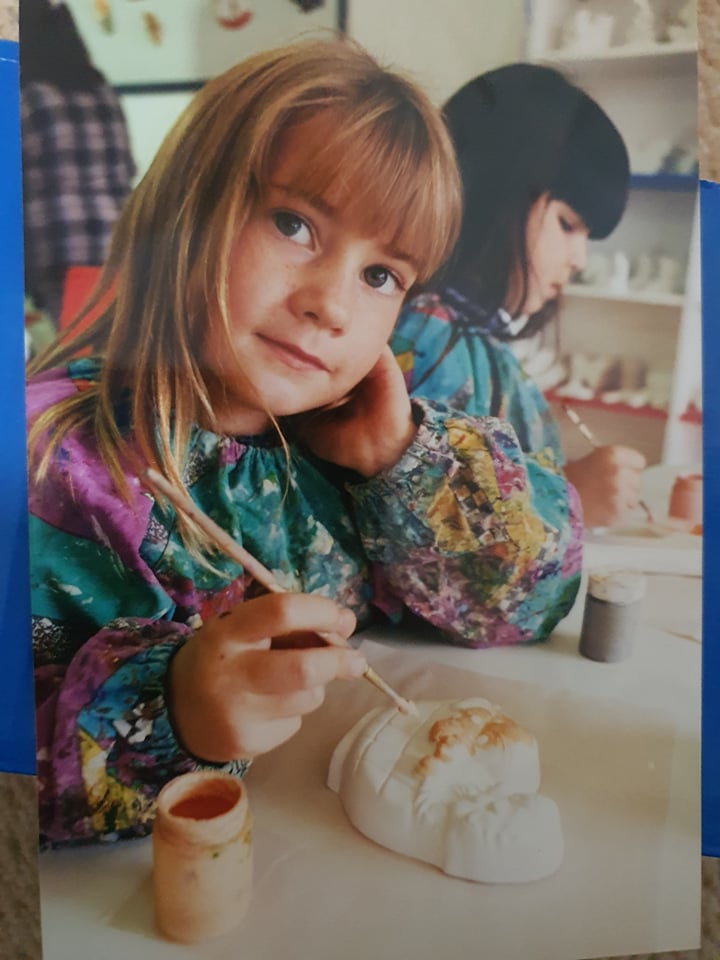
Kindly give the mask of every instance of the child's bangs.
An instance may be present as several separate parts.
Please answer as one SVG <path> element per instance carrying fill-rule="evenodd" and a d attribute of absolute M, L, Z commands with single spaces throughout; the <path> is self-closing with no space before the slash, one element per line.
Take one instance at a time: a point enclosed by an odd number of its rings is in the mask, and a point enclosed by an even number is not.
<path fill-rule="evenodd" d="M 451 252 L 459 225 L 460 193 L 452 158 L 443 154 L 440 146 L 431 142 L 421 117 L 417 115 L 399 118 L 386 114 L 369 120 L 366 115 L 354 121 L 339 117 L 330 139 L 320 143 L 308 143 L 305 154 L 309 162 L 298 162 L 292 187 L 302 193 L 320 199 L 333 208 L 342 210 L 343 218 L 363 233 L 377 236 L 393 251 L 413 261 L 420 283 L 430 277 Z"/>

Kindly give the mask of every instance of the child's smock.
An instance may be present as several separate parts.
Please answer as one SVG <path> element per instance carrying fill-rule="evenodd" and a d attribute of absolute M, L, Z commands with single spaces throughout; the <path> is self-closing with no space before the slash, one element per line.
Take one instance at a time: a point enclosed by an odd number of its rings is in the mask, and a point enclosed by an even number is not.
<path fill-rule="evenodd" d="M 582 538 L 579 508 L 558 472 L 535 463 L 529 472 L 513 429 L 496 419 L 471 418 L 418 399 L 413 404 L 421 422 L 415 439 L 396 465 L 368 481 L 292 448 L 292 471 L 274 437 L 232 438 L 193 429 L 185 478 L 192 500 L 267 567 L 287 589 L 326 595 L 352 608 L 362 626 L 378 608 L 399 614 L 404 607 L 442 630 L 451 641 L 477 647 L 543 640 L 571 607 L 578 589 Z M 187 753 L 175 736 L 164 697 L 168 663 L 201 618 L 208 619 L 261 592 L 237 564 L 220 555 L 211 559 L 224 577 L 205 568 L 188 553 L 178 536 L 172 508 L 156 503 L 128 473 L 130 503 L 115 490 L 89 427 L 64 437 L 44 482 L 30 481 L 31 592 L 36 673 L 38 761 L 42 838 L 47 843 L 139 835 L 149 832 L 157 792 L 173 776 L 208 765 Z M 53 403 L 72 394 L 100 375 L 99 361 L 84 359 L 32 379 L 26 399 L 30 422 Z M 239 760 L 225 766 L 241 775 L 247 765 Z"/>
<path fill-rule="evenodd" d="M 453 408 L 477 416 L 497 416 L 512 423 L 524 452 L 535 455 L 545 466 L 563 467 L 565 460 L 560 443 L 557 424 L 541 391 L 525 372 L 508 345 L 492 336 L 486 329 L 487 315 L 455 292 L 422 294 L 407 303 L 401 312 L 391 339 L 391 346 L 404 373 L 409 392 L 446 403 Z"/>

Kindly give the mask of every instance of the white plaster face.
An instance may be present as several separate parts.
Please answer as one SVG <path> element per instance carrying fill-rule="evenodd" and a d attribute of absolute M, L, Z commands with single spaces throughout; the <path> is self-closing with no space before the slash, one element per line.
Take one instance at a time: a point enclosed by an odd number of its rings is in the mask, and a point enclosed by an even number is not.
<path fill-rule="evenodd" d="M 370 839 L 397 852 L 434 864 L 448 874 L 478 881 L 495 883 L 531 881 L 554 873 L 562 861 L 563 845 L 559 814 L 555 802 L 539 794 L 540 772 L 537 742 L 489 701 L 481 699 L 417 702 L 418 717 L 404 716 L 393 709 L 378 709 L 367 714 L 338 744 L 329 767 L 328 785 L 338 793 L 351 823 Z"/>

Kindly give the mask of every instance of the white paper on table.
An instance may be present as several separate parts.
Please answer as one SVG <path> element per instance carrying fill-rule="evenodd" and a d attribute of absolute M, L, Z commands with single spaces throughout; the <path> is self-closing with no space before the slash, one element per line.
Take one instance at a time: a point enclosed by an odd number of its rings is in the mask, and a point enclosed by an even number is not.
<path fill-rule="evenodd" d="M 305 720 L 302 731 L 291 743 L 256 761 L 248 779 L 251 803 L 256 812 L 258 869 L 256 911 L 252 919 L 253 944 L 273 915 L 265 908 L 276 897 L 285 905 L 284 931 L 265 929 L 266 957 L 275 959 L 292 954 L 293 929 L 299 937 L 295 954 L 322 960 L 407 956 L 419 960 L 520 957 L 524 960 L 562 960 L 697 947 L 699 940 L 699 825 L 692 802 L 678 811 L 668 802 L 675 733 L 662 711 L 467 672 L 435 664 L 418 668 L 406 652 L 390 654 L 374 643 L 362 646 L 381 674 L 405 695 L 415 699 L 479 695 L 495 701 L 538 739 L 542 774 L 541 791 L 558 802 L 565 832 L 566 860 L 557 875 L 528 885 L 490 886 L 448 877 L 432 866 L 393 853 L 364 838 L 346 819 L 339 798 L 324 785 L 333 747 L 357 719 L 384 699 L 367 684 L 341 683 L 331 688 L 324 708 Z M 699 784 L 688 784 L 688 790 L 698 796 Z"/>
<path fill-rule="evenodd" d="M 161 940 L 153 928 L 150 876 L 151 846 L 148 840 L 43 854 L 41 861 L 45 960 L 74 960 L 85 953 L 111 960 L 136 956 L 151 960 L 188 957 L 197 960 L 284 960 L 300 956 L 320 960 L 381 960 L 404 956 L 419 960 L 521 957 L 525 960 L 562 960 L 694 948 L 699 944 L 700 857 L 697 777 L 680 777 L 684 795 L 670 797 L 670 784 L 677 781 L 677 770 L 696 769 L 696 746 L 674 736 L 672 712 L 491 676 L 418 660 L 411 647 L 398 653 L 366 640 L 362 648 L 377 671 L 405 695 L 417 699 L 483 696 L 496 702 L 539 740 L 543 792 L 558 802 L 567 847 L 563 865 L 556 875 L 527 885 L 485 885 L 450 877 L 428 864 L 406 858 L 369 841 L 348 822 L 337 795 L 325 785 L 334 745 L 363 713 L 388 701 L 365 681 L 338 681 L 330 686 L 325 704 L 306 719 L 300 732 L 288 743 L 255 761 L 246 779 L 254 825 L 255 884 L 250 911 L 236 932 L 187 948 Z"/>

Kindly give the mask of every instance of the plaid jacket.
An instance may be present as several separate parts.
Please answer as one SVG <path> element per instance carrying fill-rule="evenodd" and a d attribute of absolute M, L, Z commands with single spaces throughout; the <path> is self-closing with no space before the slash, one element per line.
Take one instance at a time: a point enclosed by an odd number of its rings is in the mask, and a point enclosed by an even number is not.
<path fill-rule="evenodd" d="M 45 303 L 48 286 L 61 282 L 67 267 L 73 265 L 100 265 L 105 257 L 110 234 L 135 173 L 125 121 L 119 101 L 109 85 L 100 85 L 88 91 L 63 90 L 45 83 L 33 82 L 21 87 L 21 103 L 26 289 L 40 307 Z"/>

